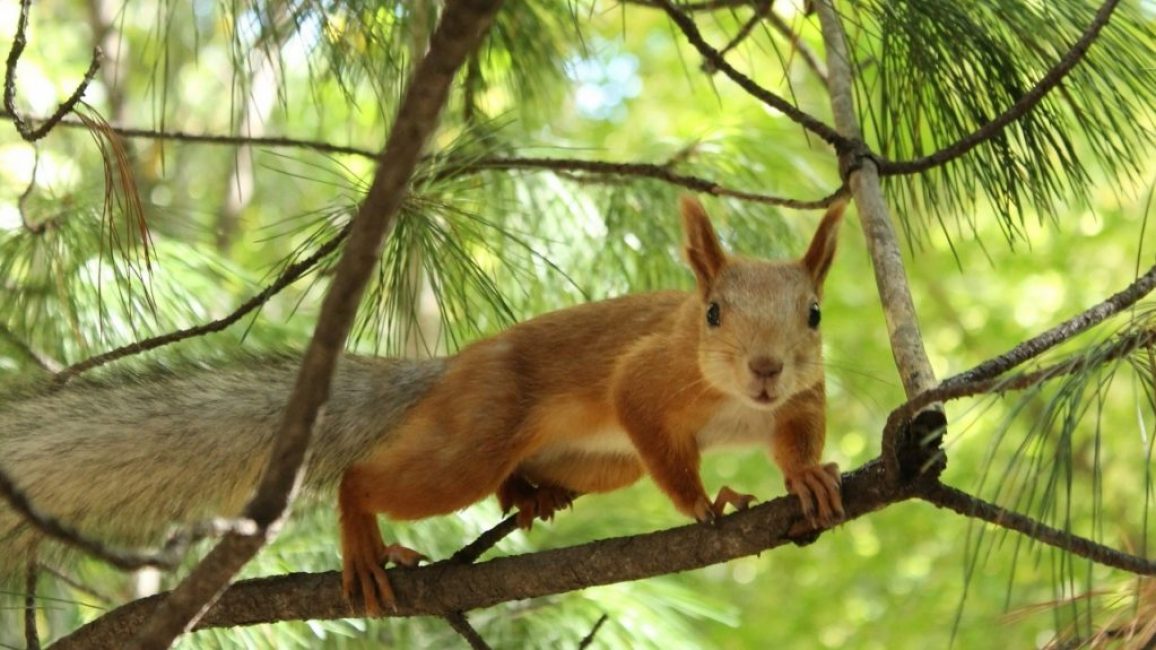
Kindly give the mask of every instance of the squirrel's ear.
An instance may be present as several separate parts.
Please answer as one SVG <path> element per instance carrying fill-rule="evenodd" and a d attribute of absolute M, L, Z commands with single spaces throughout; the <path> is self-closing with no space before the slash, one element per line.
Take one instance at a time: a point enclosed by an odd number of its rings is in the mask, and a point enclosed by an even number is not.
<path fill-rule="evenodd" d="M 700 290 L 707 291 L 726 263 L 726 255 L 721 246 L 716 233 L 704 208 L 698 200 L 689 196 L 681 196 L 680 207 L 685 237 L 684 252 L 686 259 L 696 276 Z"/>
<path fill-rule="evenodd" d="M 838 228 L 846 205 L 846 199 L 841 199 L 830 206 L 822 219 L 809 247 L 802 260 L 804 266 L 811 276 L 817 288 L 821 288 L 825 277 L 831 265 L 836 249 Z"/>

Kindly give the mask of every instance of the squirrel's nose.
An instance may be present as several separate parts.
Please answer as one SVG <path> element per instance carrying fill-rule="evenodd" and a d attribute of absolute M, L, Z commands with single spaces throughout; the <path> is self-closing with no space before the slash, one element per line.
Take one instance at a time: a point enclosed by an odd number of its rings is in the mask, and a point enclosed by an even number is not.
<path fill-rule="evenodd" d="M 781 360 L 777 358 L 766 356 L 759 356 L 753 358 L 748 361 L 748 366 L 752 374 L 761 379 L 772 379 L 778 376 L 781 372 L 783 368 L 783 364 Z"/>

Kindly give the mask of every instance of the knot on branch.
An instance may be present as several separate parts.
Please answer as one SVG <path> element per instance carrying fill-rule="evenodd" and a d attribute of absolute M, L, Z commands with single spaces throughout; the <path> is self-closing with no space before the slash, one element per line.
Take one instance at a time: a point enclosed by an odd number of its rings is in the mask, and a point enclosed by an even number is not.
<path fill-rule="evenodd" d="M 918 480 L 937 480 L 946 467 L 946 458 L 942 448 L 943 437 L 946 432 L 946 417 L 941 407 L 932 406 L 922 410 L 900 427 L 897 432 L 894 446 L 896 477 L 902 484 L 909 484 Z"/>
<path fill-rule="evenodd" d="M 840 171 L 840 176 L 845 185 L 849 185 L 851 175 L 861 169 L 865 160 L 869 160 L 878 166 L 879 160 L 875 153 L 870 149 L 864 141 L 858 138 L 853 138 L 834 143 L 834 146 L 839 157 Z"/>

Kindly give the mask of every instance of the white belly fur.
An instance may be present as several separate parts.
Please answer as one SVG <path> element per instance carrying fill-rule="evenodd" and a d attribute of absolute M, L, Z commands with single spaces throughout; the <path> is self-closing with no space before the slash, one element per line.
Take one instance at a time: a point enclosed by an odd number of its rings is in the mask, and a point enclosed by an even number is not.
<path fill-rule="evenodd" d="M 749 446 L 768 442 L 774 430 L 775 411 L 752 408 L 738 401 L 730 401 L 721 408 L 695 436 L 700 450 L 729 446 Z M 534 457 L 541 459 L 575 454 L 582 455 L 615 455 L 638 456 L 637 452 L 625 431 L 619 427 L 612 427 L 579 437 L 572 437 L 544 447 Z"/>

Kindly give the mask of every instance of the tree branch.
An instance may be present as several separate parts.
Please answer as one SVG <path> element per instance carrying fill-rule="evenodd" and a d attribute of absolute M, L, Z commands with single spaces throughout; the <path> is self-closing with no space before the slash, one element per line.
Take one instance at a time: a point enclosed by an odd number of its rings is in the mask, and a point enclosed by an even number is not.
<path fill-rule="evenodd" d="M 1074 374 L 1090 367 L 1097 366 L 1120 358 L 1138 349 L 1153 346 L 1156 342 L 1156 329 L 1147 328 L 1121 335 L 1101 352 L 1092 358 L 1078 357 L 1048 366 L 1029 373 L 1007 377 L 1000 376 L 964 382 L 944 383 L 933 389 L 923 392 L 892 411 L 888 418 L 884 432 L 897 430 L 907 422 L 921 409 L 931 404 L 971 396 L 1025 389 L 1058 377 Z"/>
<path fill-rule="evenodd" d="M 577 646 L 578 650 L 584 650 L 590 646 L 595 638 L 598 632 L 609 619 L 607 614 L 603 613 L 597 620 L 587 635 L 583 639 L 582 638 Z"/>
<path fill-rule="evenodd" d="M 62 521 L 39 511 L 6 473 L 0 470 L 0 497 L 18 514 L 27 522 L 48 538 L 52 539 L 81 550 L 118 568 L 129 570 L 150 566 L 165 568 L 174 568 L 179 561 L 181 549 L 171 545 L 161 552 L 137 552 L 111 548 L 96 540 L 86 536 Z"/>
<path fill-rule="evenodd" d="M 435 129 L 457 70 L 483 37 L 500 5 L 500 0 L 459 0 L 447 3 L 426 53 L 412 74 L 368 193 L 351 225 L 349 241 L 337 266 L 334 278 L 323 301 L 321 311 L 263 475 L 244 513 L 259 525 L 257 535 L 228 534 L 161 603 L 133 645 L 143 649 L 165 648 L 209 609 L 230 580 L 274 532 L 295 492 L 318 412 L 328 399 L 332 373 L 353 321 L 368 278 L 379 257 L 386 236 L 399 209 L 424 146 Z"/>
<path fill-rule="evenodd" d="M 845 136 L 830 126 L 808 114 L 778 95 L 760 86 L 751 79 L 731 66 L 720 53 L 706 42 L 692 19 L 670 0 L 653 0 L 653 4 L 663 9 L 684 34 L 689 42 L 694 46 L 713 68 L 723 73 L 752 96 L 781 112 L 793 121 L 833 146 L 841 153 L 854 148 L 854 140 Z"/>
<path fill-rule="evenodd" d="M 699 192 L 728 197 L 750 202 L 801 209 L 818 209 L 826 207 L 838 196 L 838 192 L 816 200 L 808 200 L 779 197 L 729 188 L 713 180 L 691 175 L 679 174 L 660 164 L 531 157 L 483 157 L 452 165 L 435 174 L 436 179 L 454 178 L 489 171 L 522 169 L 560 172 L 575 171 L 601 176 L 627 176 L 654 179 Z M 306 149 L 323 153 L 351 155 L 375 159 L 378 153 L 368 149 L 286 137 L 263 137 L 166 131 L 119 126 L 105 124 L 106 130 L 124 137 L 141 138 L 207 144 L 239 146 Z M 74 118 L 61 121 L 62 127 L 87 128 L 88 124 Z M 10 113 L 0 111 L 0 119 L 14 119 Z"/>
<path fill-rule="evenodd" d="M 469 622 L 465 614 L 460 611 L 455 611 L 447 614 L 443 617 L 450 625 L 469 645 L 474 650 L 491 650 L 491 647 L 472 626 Z"/>
<path fill-rule="evenodd" d="M 454 611 L 468 611 L 510 601 L 546 596 L 594 586 L 634 580 L 694 569 L 757 553 L 787 544 L 814 541 L 815 532 L 802 538 L 790 536 L 791 529 L 804 522 L 797 497 L 782 496 L 721 519 L 716 527 L 696 524 L 636 536 L 606 539 L 577 546 L 491 560 L 476 564 L 443 561 L 417 568 L 391 568 L 388 575 L 398 597 L 398 610 L 390 616 L 443 616 Z M 197 624 L 197 629 L 258 624 L 286 620 L 328 620 L 348 617 L 352 613 L 342 594 L 340 572 L 304 573 L 243 581 L 233 584 Z M 153 616 L 161 595 L 130 602 L 81 628 L 55 646 L 58 650 L 119 647 L 124 637 Z M 843 476 L 844 504 L 848 521 L 911 497 L 913 492 L 886 479 L 878 459 Z"/>
<path fill-rule="evenodd" d="M 16 68 L 23 51 L 27 44 L 26 35 L 31 0 L 21 0 L 21 6 L 16 33 L 6 63 L 3 103 L 7 113 L 11 115 L 17 130 L 23 139 L 29 142 L 35 142 L 49 133 L 80 101 L 100 67 L 102 54 L 99 47 L 94 48 L 90 64 L 82 80 L 70 97 L 60 104 L 54 113 L 50 116 L 36 129 L 31 128 L 28 121 L 19 114 L 15 107 L 15 86 Z"/>
<path fill-rule="evenodd" d="M 70 366 L 59 372 L 53 379 L 55 385 L 62 385 L 81 373 L 112 361 L 194 337 L 224 330 L 249 313 L 263 305 L 282 290 L 310 271 L 323 259 L 333 252 L 348 235 L 350 227 L 346 227 L 333 237 L 325 242 L 308 257 L 286 267 L 273 282 L 226 316 L 207 323 L 134 342 L 94 356 Z"/>
<path fill-rule="evenodd" d="M 41 650 L 36 613 L 37 587 L 39 572 L 39 566 L 34 553 L 27 558 L 26 564 L 25 585 L 24 619 L 26 650 Z"/>
<path fill-rule="evenodd" d="M 785 38 L 800 55 L 803 61 L 822 82 L 826 87 L 828 79 L 827 71 L 819 57 L 801 37 L 786 22 L 779 14 L 775 12 L 772 7 L 767 16 L 768 22 Z"/>
<path fill-rule="evenodd" d="M 122 126 L 109 124 L 107 129 L 123 137 L 205 144 L 244 146 L 261 146 L 273 148 L 291 148 L 304 149 L 331 154 L 344 154 L 376 159 L 378 152 L 369 149 L 345 145 L 337 145 L 322 141 L 305 140 L 287 137 L 269 136 L 231 135 L 204 133 L 195 133 Z M 84 122 L 76 118 L 64 118 L 59 121 L 59 126 L 70 128 L 88 128 Z M 0 113 L 0 119 L 19 120 L 19 116 L 6 109 Z"/>
<path fill-rule="evenodd" d="M 841 164 L 845 170 L 856 164 L 861 165 L 858 170 L 850 172 L 850 186 L 857 205 L 888 327 L 892 353 L 907 395 L 911 397 L 934 386 L 935 377 L 924 348 L 898 242 L 882 192 L 879 178 L 874 162 L 868 157 L 853 161 L 848 151 Z M 861 132 L 855 110 L 849 54 L 840 18 L 829 0 L 815 2 L 828 55 L 828 78 L 835 124 L 848 140 L 860 141 Z"/>
<path fill-rule="evenodd" d="M 971 369 L 945 379 L 939 387 L 948 389 L 959 385 L 970 384 L 998 376 L 1084 331 L 1131 306 L 1156 288 L 1156 264 L 1125 288 L 1098 304 L 1030 339 L 1020 343 L 1007 352 L 983 362 Z"/>
<path fill-rule="evenodd" d="M 928 482 L 916 490 L 915 496 L 934 505 L 949 509 L 964 516 L 982 520 L 1009 530 L 1013 530 L 1040 542 L 1106 566 L 1110 566 L 1140 575 L 1156 575 L 1156 562 L 1121 552 L 1072 533 L 1047 526 L 1031 518 L 990 503 L 954 488 L 937 482 Z"/>
<path fill-rule="evenodd" d="M 963 155 L 992 137 L 1033 109 L 1049 92 L 1058 87 L 1065 77 L 1082 59 L 1103 28 L 1108 22 L 1120 0 L 1105 0 L 1084 32 L 1071 48 L 1026 94 L 1000 115 L 965 137 L 929 155 L 909 161 L 895 161 L 880 159 L 878 165 L 880 174 L 887 176 L 918 173 L 944 164 Z"/>
<path fill-rule="evenodd" d="M 706 178 L 672 172 L 669 166 L 650 163 L 630 163 L 572 159 L 519 157 L 495 157 L 465 161 L 460 166 L 449 165 L 436 174 L 435 178 L 439 180 L 490 171 L 523 169 L 534 170 L 581 172 L 604 176 L 630 176 L 657 180 L 699 192 L 717 196 L 730 197 L 749 202 L 801 209 L 815 209 L 827 207 L 845 192 L 842 186 L 830 195 L 817 199 L 809 200 L 786 198 L 728 188 Z"/>

